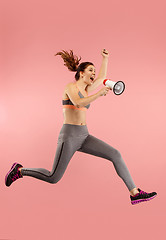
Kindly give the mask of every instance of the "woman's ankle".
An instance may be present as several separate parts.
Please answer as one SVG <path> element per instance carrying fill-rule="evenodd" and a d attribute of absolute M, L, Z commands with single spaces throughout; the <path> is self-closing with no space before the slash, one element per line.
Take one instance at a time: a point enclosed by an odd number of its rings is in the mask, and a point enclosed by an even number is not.
<path fill-rule="evenodd" d="M 21 171 L 22 167 L 18 168 L 19 172 L 20 170 L 21 175 L 22 175 Z"/>
<path fill-rule="evenodd" d="M 130 193 L 133 197 L 135 195 L 140 192 L 137 190 L 139 189 L 135 188 L 131 190 Z"/>

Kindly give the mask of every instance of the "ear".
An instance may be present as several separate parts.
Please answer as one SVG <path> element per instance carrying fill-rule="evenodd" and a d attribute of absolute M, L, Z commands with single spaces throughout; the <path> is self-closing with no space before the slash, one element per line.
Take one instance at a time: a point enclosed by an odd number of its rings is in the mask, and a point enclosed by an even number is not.
<path fill-rule="evenodd" d="M 80 75 L 82 76 L 84 72 L 82 71 L 80 71 Z"/>

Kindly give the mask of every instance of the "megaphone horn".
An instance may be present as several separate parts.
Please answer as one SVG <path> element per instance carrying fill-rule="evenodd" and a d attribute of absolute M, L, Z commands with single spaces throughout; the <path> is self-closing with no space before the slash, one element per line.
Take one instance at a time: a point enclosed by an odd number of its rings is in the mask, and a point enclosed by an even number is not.
<path fill-rule="evenodd" d="M 105 79 L 103 82 L 104 85 L 111 88 L 113 90 L 114 94 L 119 95 L 123 93 L 125 89 L 125 85 L 123 81 L 114 82 L 109 79 Z"/>

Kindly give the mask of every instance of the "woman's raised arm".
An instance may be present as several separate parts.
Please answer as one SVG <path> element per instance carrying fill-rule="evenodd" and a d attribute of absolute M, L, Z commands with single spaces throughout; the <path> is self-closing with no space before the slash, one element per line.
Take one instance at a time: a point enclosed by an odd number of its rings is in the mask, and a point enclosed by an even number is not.
<path fill-rule="evenodd" d="M 99 72 L 99 73 L 96 79 L 95 78 L 92 85 L 87 87 L 87 92 L 89 93 L 93 91 L 97 88 L 102 84 L 103 84 L 104 79 L 106 79 L 107 71 L 108 60 L 109 54 L 107 50 L 106 49 L 102 49 L 101 54 L 103 57 L 101 65 Z"/>

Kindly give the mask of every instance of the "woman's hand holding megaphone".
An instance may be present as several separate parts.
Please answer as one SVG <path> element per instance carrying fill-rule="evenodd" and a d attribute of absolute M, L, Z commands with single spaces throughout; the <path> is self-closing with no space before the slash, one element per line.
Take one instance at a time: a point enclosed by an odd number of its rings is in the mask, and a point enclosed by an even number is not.
<path fill-rule="evenodd" d="M 112 89 L 108 87 L 104 87 L 98 92 L 100 96 L 106 96 L 107 93 L 108 95 L 109 90 L 110 90 Z"/>
<path fill-rule="evenodd" d="M 108 87 L 112 90 L 113 90 L 114 94 L 118 95 L 122 94 L 125 88 L 125 85 L 123 81 L 119 81 L 115 82 L 110 80 L 111 79 L 105 79 L 103 82 L 104 85 Z"/>

